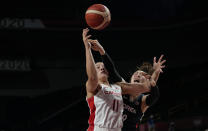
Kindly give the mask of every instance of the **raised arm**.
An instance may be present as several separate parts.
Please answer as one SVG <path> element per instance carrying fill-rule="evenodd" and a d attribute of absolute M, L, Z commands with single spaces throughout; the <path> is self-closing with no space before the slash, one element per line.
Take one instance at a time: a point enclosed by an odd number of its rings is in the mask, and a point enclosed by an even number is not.
<path fill-rule="evenodd" d="M 85 45 L 86 61 L 86 70 L 88 78 L 87 82 L 86 83 L 87 96 L 88 98 L 92 96 L 96 93 L 96 90 L 98 86 L 98 80 L 97 73 L 94 60 L 91 50 L 91 45 L 88 40 L 91 35 L 87 35 L 87 34 L 89 31 L 89 29 L 85 28 L 87 29 L 83 29 L 83 33 L 82 33 L 84 45 Z"/>
<path fill-rule="evenodd" d="M 157 87 L 156 83 L 158 80 L 160 73 L 164 72 L 162 70 L 165 66 L 166 65 L 162 65 L 166 62 L 166 60 L 162 60 L 162 59 L 164 55 L 161 55 L 157 63 L 156 58 L 157 57 L 154 57 L 153 62 L 153 67 L 154 71 L 151 77 L 151 80 L 152 78 L 155 82 L 155 84 L 151 84 L 150 93 L 148 95 L 144 95 L 142 98 L 141 109 L 143 113 L 151 106 L 155 104 L 159 98 L 160 95 L 158 85 Z"/>
<path fill-rule="evenodd" d="M 110 57 L 106 52 L 100 43 L 96 40 L 90 40 L 90 42 L 92 46 L 91 48 L 95 51 L 99 51 L 100 54 L 102 58 L 102 60 L 104 64 L 106 69 L 108 70 L 109 74 L 109 78 L 112 83 L 121 82 L 123 81 L 124 83 L 124 79 L 122 79 L 122 78 L 116 69 L 114 63 Z"/>

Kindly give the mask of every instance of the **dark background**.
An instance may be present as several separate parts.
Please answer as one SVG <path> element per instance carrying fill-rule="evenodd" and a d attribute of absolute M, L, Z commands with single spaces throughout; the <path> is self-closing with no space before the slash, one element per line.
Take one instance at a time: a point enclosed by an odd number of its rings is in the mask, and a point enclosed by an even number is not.
<path fill-rule="evenodd" d="M 162 53 L 167 61 L 165 69 L 158 82 L 161 95 L 159 101 L 151 108 L 146 112 L 143 122 L 145 124 L 149 116 L 153 114 L 156 123 L 168 123 L 172 121 L 176 123 L 177 130 L 194 130 L 193 120 L 198 119 L 202 121 L 201 130 L 205 130 L 207 128 L 208 99 L 206 90 L 207 86 L 208 61 L 207 54 L 207 49 L 208 9 L 205 1 L 182 0 L 125 0 L 81 0 L 71 1 L 20 2 L 14 2 L 2 4 L 0 15 L 1 20 L 0 33 L 0 107 L 0 129 L 7 131 L 40 130 L 60 131 L 75 130 L 85 130 L 88 126 L 89 109 L 85 100 L 85 82 L 87 78 L 85 70 L 85 57 L 84 46 L 82 42 L 82 29 L 87 27 L 84 17 L 84 13 L 89 6 L 96 3 L 100 3 L 106 5 L 111 12 L 112 20 L 109 26 L 105 29 L 101 31 L 89 30 L 93 37 L 99 40 L 114 61 L 118 70 L 123 77 L 128 80 L 132 72 L 144 61 L 152 62 L 154 55 L 158 58 Z M 32 21 L 38 20 L 44 26 L 33 28 L 26 27 L 25 19 L 29 19 Z M 18 62 L 24 61 L 29 63 L 29 67 L 16 68 Z M 96 61 L 100 61 L 99 55 L 94 52 Z"/>

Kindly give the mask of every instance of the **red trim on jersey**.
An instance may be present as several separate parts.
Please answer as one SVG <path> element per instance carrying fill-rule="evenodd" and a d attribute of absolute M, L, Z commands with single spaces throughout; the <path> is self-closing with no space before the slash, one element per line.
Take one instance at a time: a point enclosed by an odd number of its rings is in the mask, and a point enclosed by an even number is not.
<path fill-rule="evenodd" d="M 89 125 L 89 127 L 87 131 L 94 131 L 94 123 L 96 108 L 94 102 L 94 97 L 94 96 L 87 99 L 88 105 L 90 109 L 90 116 L 88 121 Z"/>

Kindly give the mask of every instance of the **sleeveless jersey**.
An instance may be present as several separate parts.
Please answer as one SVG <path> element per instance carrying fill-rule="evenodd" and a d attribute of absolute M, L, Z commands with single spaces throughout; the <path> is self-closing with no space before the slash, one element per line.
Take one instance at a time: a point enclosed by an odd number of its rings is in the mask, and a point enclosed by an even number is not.
<path fill-rule="evenodd" d="M 90 109 L 90 116 L 88 122 L 89 123 L 89 127 L 87 131 L 120 131 L 123 125 L 122 119 L 123 107 L 123 103 L 121 87 L 112 83 L 111 87 L 107 86 L 108 85 L 100 84 L 101 88 L 97 93 L 96 95 L 87 99 L 88 105 Z"/>
<path fill-rule="evenodd" d="M 141 105 L 143 94 L 138 97 L 138 98 L 131 102 L 130 100 L 130 96 L 128 95 L 124 95 L 123 98 L 124 105 L 123 120 L 123 126 L 122 131 L 136 131 L 136 125 L 142 118 L 143 114 L 141 110 Z"/>

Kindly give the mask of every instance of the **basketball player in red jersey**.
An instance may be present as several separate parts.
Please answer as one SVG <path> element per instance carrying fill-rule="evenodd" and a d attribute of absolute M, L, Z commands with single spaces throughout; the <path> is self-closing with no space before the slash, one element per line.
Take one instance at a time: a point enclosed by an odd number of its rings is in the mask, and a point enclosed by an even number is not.
<path fill-rule="evenodd" d="M 135 131 L 136 129 L 136 124 L 141 120 L 143 115 L 145 111 L 157 101 L 159 97 L 159 92 L 158 88 L 156 84 L 152 84 L 151 90 L 149 94 L 147 95 L 142 94 L 138 95 L 123 95 L 124 109 L 123 117 L 124 123 L 124 127 L 123 125 L 122 131 Z M 134 73 L 131 78 L 131 83 L 139 83 L 141 82 L 141 78 L 144 77 L 147 79 L 153 79 L 157 81 L 162 70 L 165 66 L 162 64 L 164 64 L 166 60 L 162 60 L 163 56 L 162 54 L 160 58 L 159 59 L 157 63 L 156 61 L 156 57 L 154 57 L 153 67 L 150 63 L 145 63 L 136 71 Z M 101 55 L 106 68 L 112 72 L 110 75 L 109 73 L 109 75 L 114 82 L 118 82 L 121 81 L 121 77 L 118 73 L 111 59 L 104 49 L 97 40 L 90 40 L 92 47 L 93 50 L 101 52 L 106 52 L 104 53 L 100 53 Z M 124 79 L 123 82 L 125 82 Z"/>
<path fill-rule="evenodd" d="M 127 83 L 121 85 L 121 86 L 117 84 L 110 84 L 108 80 L 108 77 L 109 73 L 105 68 L 103 63 L 99 62 L 95 64 L 93 56 L 91 50 L 91 45 L 89 41 L 89 39 L 91 35 L 86 35 L 89 31 L 89 29 L 83 29 L 83 41 L 85 46 L 86 60 L 86 70 L 88 78 L 86 85 L 87 96 L 86 97 L 90 110 L 89 125 L 88 131 L 121 131 L 121 129 L 123 125 L 122 117 L 123 109 L 123 103 L 122 94 L 129 94 L 134 95 L 142 93 L 149 91 L 150 84 L 155 82 L 154 81 L 150 81 L 144 77 L 141 77 L 142 83 L 131 84 Z"/>

